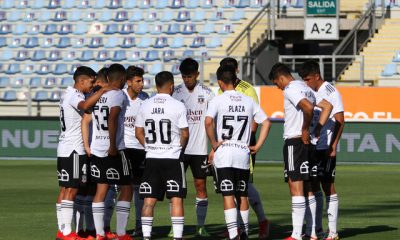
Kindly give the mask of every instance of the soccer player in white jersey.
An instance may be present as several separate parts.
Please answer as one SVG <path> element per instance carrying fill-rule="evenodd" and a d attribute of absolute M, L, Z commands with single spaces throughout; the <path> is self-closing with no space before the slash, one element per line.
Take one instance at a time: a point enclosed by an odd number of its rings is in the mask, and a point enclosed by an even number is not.
<path fill-rule="evenodd" d="M 57 200 L 57 217 L 59 228 L 59 232 L 57 238 L 68 240 L 73 239 L 79 239 L 76 233 L 72 232 L 71 225 L 73 217 L 73 209 L 74 201 L 80 187 L 86 183 L 87 164 L 87 160 L 84 149 L 81 131 L 81 121 L 83 113 L 95 104 L 102 94 L 111 88 L 105 88 L 85 100 L 84 94 L 90 92 L 93 86 L 96 74 L 91 68 L 81 66 L 76 69 L 73 78 L 75 83 L 73 87 L 68 87 L 62 96 L 60 102 L 60 114 L 61 132 L 59 138 L 59 142 L 57 150 L 57 170 L 60 189 L 60 193 Z"/>
<path fill-rule="evenodd" d="M 139 96 L 143 89 L 144 84 L 143 80 L 144 70 L 141 68 L 135 66 L 131 66 L 127 68 L 126 78 L 127 80 L 127 88 L 123 90 L 129 100 L 129 103 L 125 115 L 125 120 L 124 124 L 125 128 L 124 139 L 126 148 L 124 151 L 127 158 L 130 162 L 132 169 L 133 177 L 132 181 L 134 190 L 134 198 L 136 219 L 134 236 L 138 236 L 142 234 L 141 225 L 141 212 L 143 205 L 143 200 L 139 198 L 138 193 L 140 181 L 143 175 L 145 160 L 145 153 L 144 148 L 137 139 L 135 135 L 135 125 L 137 116 L 141 105 L 143 101 Z"/>
<path fill-rule="evenodd" d="M 142 223 L 143 239 L 150 239 L 152 230 L 154 206 L 158 200 L 162 201 L 165 195 L 171 202 L 171 217 L 173 229 L 174 239 L 182 239 L 184 223 L 184 217 L 183 200 L 186 196 L 186 183 L 184 167 L 181 157 L 187 144 L 189 136 L 188 124 L 186 116 L 186 109 L 183 103 L 172 98 L 172 94 L 174 89 L 174 81 L 172 73 L 164 71 L 157 74 L 155 78 L 157 94 L 143 102 L 136 120 L 136 136 L 140 143 L 145 147 L 146 155 L 146 161 L 143 175 L 139 190 L 140 195 L 144 200 L 144 205 L 142 211 Z"/>
<path fill-rule="evenodd" d="M 284 91 L 284 107 L 285 115 L 284 132 L 283 136 L 285 141 L 283 152 L 284 152 L 284 171 L 285 181 L 288 182 L 290 191 L 292 198 L 292 220 L 293 230 L 291 235 L 284 240 L 295 240 L 302 239 L 302 227 L 306 209 L 305 190 L 303 184 L 310 179 L 311 171 L 309 164 L 310 132 L 311 121 L 313 117 L 313 110 L 316 100 L 314 93 L 303 81 L 294 79 L 289 68 L 282 63 L 278 63 L 273 66 L 269 75 L 269 79 L 280 89 Z M 321 100 L 318 105 L 322 110 L 318 125 L 314 129 L 316 130 L 312 134 L 318 136 L 318 131 L 325 123 L 333 107 L 325 100 Z M 313 209 L 315 220 L 315 199 L 312 201 L 312 192 L 307 194 L 309 203 Z"/>
<path fill-rule="evenodd" d="M 200 237 L 208 237 L 209 235 L 204 227 L 207 211 L 208 201 L 206 185 L 208 158 L 207 139 L 204 124 L 205 115 L 208 104 L 214 96 L 212 90 L 198 81 L 199 72 L 198 71 L 199 65 L 197 61 L 191 58 L 187 58 L 181 62 L 179 69 L 183 79 L 183 83 L 175 87 L 173 95 L 174 98 L 184 103 L 187 110 L 187 115 L 189 127 L 189 141 L 185 151 L 184 157 L 185 171 L 190 166 L 194 180 L 194 183 L 196 191 L 196 210 L 197 220 L 196 235 Z"/>
<path fill-rule="evenodd" d="M 97 240 L 108 239 L 105 235 L 103 218 L 104 216 L 104 200 L 110 184 L 115 184 L 119 185 L 121 192 L 116 207 L 116 212 L 117 224 L 116 231 L 118 240 L 131 240 L 130 235 L 126 234 L 126 230 L 130 209 L 130 202 L 132 197 L 131 174 L 129 163 L 125 157 L 123 150 L 125 148 L 124 139 L 124 119 L 127 102 L 127 98 L 121 89 L 123 88 L 126 82 L 126 70 L 121 64 L 113 64 L 109 67 L 107 77 L 109 85 L 120 89 L 109 91 L 101 96 L 94 107 L 92 116 L 93 120 L 93 131 L 90 149 L 92 155 L 91 162 L 91 179 L 97 183 L 97 187 L 92 206 Z"/>
<path fill-rule="evenodd" d="M 321 76 L 319 65 L 316 61 L 306 61 L 301 67 L 299 72 L 306 84 L 316 92 L 317 97 L 325 99 L 334 106 L 327 122 L 322 128 L 319 139 L 316 146 L 316 157 L 318 165 L 318 173 L 321 184 L 326 197 L 329 233 L 325 238 L 325 240 L 335 240 L 339 239 L 337 231 L 338 205 L 338 196 L 335 187 L 334 182 L 336 170 L 336 158 L 337 146 L 344 128 L 344 109 L 340 93 L 334 86 L 324 80 Z M 323 201 L 322 194 L 320 190 L 319 181 L 317 185 L 312 187 L 317 201 L 316 224 L 317 233 L 323 233 L 322 223 Z"/>
<path fill-rule="evenodd" d="M 248 190 L 248 184 L 250 172 L 250 153 L 255 153 L 260 149 L 268 134 L 271 124 L 266 115 L 261 109 L 260 106 L 249 97 L 235 91 L 234 82 L 236 79 L 235 69 L 230 66 L 220 66 L 217 71 L 217 80 L 223 94 L 215 97 L 210 103 L 206 114 L 205 125 L 208 137 L 211 143 L 214 152 L 212 160 L 217 174 L 217 186 L 223 195 L 224 203 L 224 213 L 230 239 L 239 239 L 237 224 L 237 207 L 235 201 L 235 196 L 238 196 L 238 203 L 245 230 L 240 236 L 240 239 L 247 239 L 248 233 L 249 213 Z M 259 138 L 254 146 L 249 147 L 251 131 L 251 124 L 253 120 L 261 126 Z"/>

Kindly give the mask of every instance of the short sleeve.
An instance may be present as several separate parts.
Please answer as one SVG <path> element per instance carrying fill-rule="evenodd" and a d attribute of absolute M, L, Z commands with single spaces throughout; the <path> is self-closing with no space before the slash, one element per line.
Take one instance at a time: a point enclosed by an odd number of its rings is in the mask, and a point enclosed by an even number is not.
<path fill-rule="evenodd" d="M 73 108 L 78 109 L 78 106 L 80 102 L 85 101 L 85 98 L 83 94 L 78 92 L 75 92 L 71 97 L 69 100 L 69 103 Z"/>
<path fill-rule="evenodd" d="M 260 105 L 256 103 L 253 100 L 253 111 L 254 121 L 259 124 L 266 120 L 268 117 L 265 112 L 261 109 Z"/>
<path fill-rule="evenodd" d="M 123 94 L 123 91 L 119 91 L 113 96 L 112 97 L 110 103 L 110 108 L 115 107 L 121 107 L 122 109 L 123 104 L 124 106 L 125 96 L 126 96 L 124 92 Z"/>
<path fill-rule="evenodd" d="M 178 119 L 178 128 L 182 129 L 183 128 L 187 128 L 188 126 L 187 117 L 187 113 L 186 108 L 185 108 L 183 103 L 181 103 L 180 108 Z"/>
<path fill-rule="evenodd" d="M 217 114 L 217 98 L 219 97 L 216 97 L 212 100 L 211 100 L 208 106 L 208 108 L 206 113 L 206 117 L 208 117 L 215 118 Z"/>
<path fill-rule="evenodd" d="M 333 109 L 331 114 L 333 115 L 337 113 L 345 111 L 344 110 L 344 108 L 342 100 L 340 93 L 336 90 L 335 92 L 331 94 L 331 101 L 330 101 L 333 106 Z"/>
<path fill-rule="evenodd" d="M 290 88 L 285 89 L 284 94 L 286 99 L 287 99 L 296 107 L 301 100 L 307 98 L 300 92 L 302 91 L 296 90 L 298 89 L 291 87 L 293 88 L 288 87 Z"/>

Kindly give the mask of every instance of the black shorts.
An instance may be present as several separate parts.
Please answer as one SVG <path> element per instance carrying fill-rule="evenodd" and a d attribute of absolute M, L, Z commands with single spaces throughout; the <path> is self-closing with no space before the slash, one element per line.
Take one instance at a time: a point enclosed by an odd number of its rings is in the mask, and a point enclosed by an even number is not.
<path fill-rule="evenodd" d="M 309 164 L 308 160 L 309 156 L 309 146 L 304 144 L 300 138 L 295 138 L 286 140 L 283 148 L 284 162 L 284 174 L 285 182 L 288 182 L 289 178 L 293 181 L 307 181 L 310 177 Z"/>
<path fill-rule="evenodd" d="M 250 170 L 239 169 L 235 168 L 216 168 L 216 183 L 217 183 L 216 187 L 218 192 L 222 193 L 223 196 L 241 196 L 248 197 L 248 185 Z"/>
<path fill-rule="evenodd" d="M 69 157 L 57 157 L 57 172 L 58 176 L 59 186 L 63 187 L 72 188 L 77 188 L 84 187 L 87 182 L 87 171 L 88 161 L 86 155 L 79 155 L 74 150 Z"/>
<path fill-rule="evenodd" d="M 183 162 L 178 159 L 162 159 L 148 158 L 146 160 L 144 172 L 141 183 L 139 189 L 139 193 L 141 198 L 156 198 L 161 202 L 164 198 L 164 194 L 169 199 L 175 197 L 185 198 L 187 193 L 186 180 L 185 175 L 184 166 Z"/>
<path fill-rule="evenodd" d="M 99 157 L 92 154 L 91 161 L 91 181 L 98 183 L 112 184 L 123 185 L 127 185 L 131 184 L 131 170 L 129 162 L 126 158 L 123 151 L 119 151 L 119 153 L 117 156 Z"/>
<path fill-rule="evenodd" d="M 146 152 L 142 149 L 137 149 L 129 148 L 124 150 L 125 155 L 127 159 L 128 159 L 131 166 L 133 179 L 133 183 L 135 184 L 139 184 L 141 179 L 143 175 L 145 164 L 145 158 Z"/>
<path fill-rule="evenodd" d="M 310 179 L 308 180 L 318 180 L 318 160 L 316 146 L 311 144 L 310 144 L 306 147 L 308 147 L 308 159 L 309 163 Z"/>
<path fill-rule="evenodd" d="M 336 167 L 336 157 L 329 157 L 327 153 L 327 150 L 317 150 L 316 153 L 316 157 L 318 161 L 318 175 L 319 179 L 321 182 L 330 183 L 334 183 L 335 179 Z"/>
<path fill-rule="evenodd" d="M 184 162 L 185 172 L 189 166 L 190 166 L 192 173 L 193 178 L 198 179 L 206 179 L 208 170 L 208 165 L 207 167 L 208 161 L 208 156 L 206 155 L 194 155 L 184 154 Z"/>

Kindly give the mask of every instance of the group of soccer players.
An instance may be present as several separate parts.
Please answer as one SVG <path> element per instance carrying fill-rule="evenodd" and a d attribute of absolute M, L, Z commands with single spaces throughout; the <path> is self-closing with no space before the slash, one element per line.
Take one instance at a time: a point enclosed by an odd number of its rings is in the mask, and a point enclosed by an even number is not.
<path fill-rule="evenodd" d="M 180 67 L 183 83 L 175 87 L 173 74 L 164 70 L 155 76 L 157 93 L 150 98 L 143 91 L 143 69 L 131 65 L 126 70 L 121 64 L 113 64 L 97 73 L 85 66 L 78 67 L 74 74 L 74 86 L 68 87 L 60 101 L 60 113 L 61 131 L 57 154 L 57 168 L 60 190 L 57 201 L 58 239 L 63 240 L 95 239 L 99 240 L 108 239 L 128 240 L 133 239 L 126 231 L 132 197 L 135 196 L 136 218 L 135 235 L 142 235 L 144 239 L 151 239 L 154 210 L 157 201 L 162 201 L 165 195 L 169 200 L 172 226 L 170 235 L 175 239 L 183 239 L 184 219 L 183 201 L 187 192 L 185 173 L 190 165 L 196 191 L 197 237 L 210 237 L 204 226 L 208 203 L 206 184 L 206 177 L 212 172 L 216 189 L 223 196 L 224 210 L 228 239 L 247 239 L 250 204 L 255 211 L 259 222 L 259 239 L 266 239 L 269 234 L 269 222 L 266 218 L 258 191 L 253 187 L 250 169 L 254 169 L 255 155 L 267 138 L 271 123 L 259 105 L 253 86 L 237 78 L 238 64 L 234 58 L 223 58 L 216 73 L 220 91 L 218 96 L 197 80 L 199 65 L 194 59 L 188 58 L 181 62 Z M 285 92 L 285 116 L 284 139 L 285 180 L 289 183 L 292 200 L 293 233 L 288 239 L 300 239 L 305 236 L 315 240 L 322 231 L 322 196 L 319 179 L 327 198 L 329 222 L 328 240 L 338 239 L 336 228 L 338 200 L 334 185 L 336 147 L 343 128 L 343 108 L 339 94 L 333 86 L 323 81 L 319 73 L 319 66 L 314 61 L 303 65 L 301 75 L 305 82 L 294 80 L 286 66 L 280 63 L 271 68 L 270 79 Z M 116 233 L 110 232 L 110 220 L 114 206 L 116 211 Z M 302 235 L 304 215 L 307 221 L 306 234 Z M 254 137 L 260 124 L 258 139 Z M 83 218 L 85 222 L 87 231 L 83 231 Z M 75 218 L 76 229 L 71 228 Z M 208 141 L 212 152 L 208 152 Z"/>

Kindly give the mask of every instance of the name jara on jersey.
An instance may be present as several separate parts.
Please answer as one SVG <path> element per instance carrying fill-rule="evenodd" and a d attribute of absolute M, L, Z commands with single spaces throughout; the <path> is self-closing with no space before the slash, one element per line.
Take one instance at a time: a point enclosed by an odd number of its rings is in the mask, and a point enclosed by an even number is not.
<path fill-rule="evenodd" d="M 234 106 L 230 105 L 229 108 L 229 112 L 245 112 L 245 107 L 241 105 L 236 105 Z"/>
<path fill-rule="evenodd" d="M 153 112 L 152 110 L 151 114 L 164 114 L 164 108 L 153 108 Z"/>

